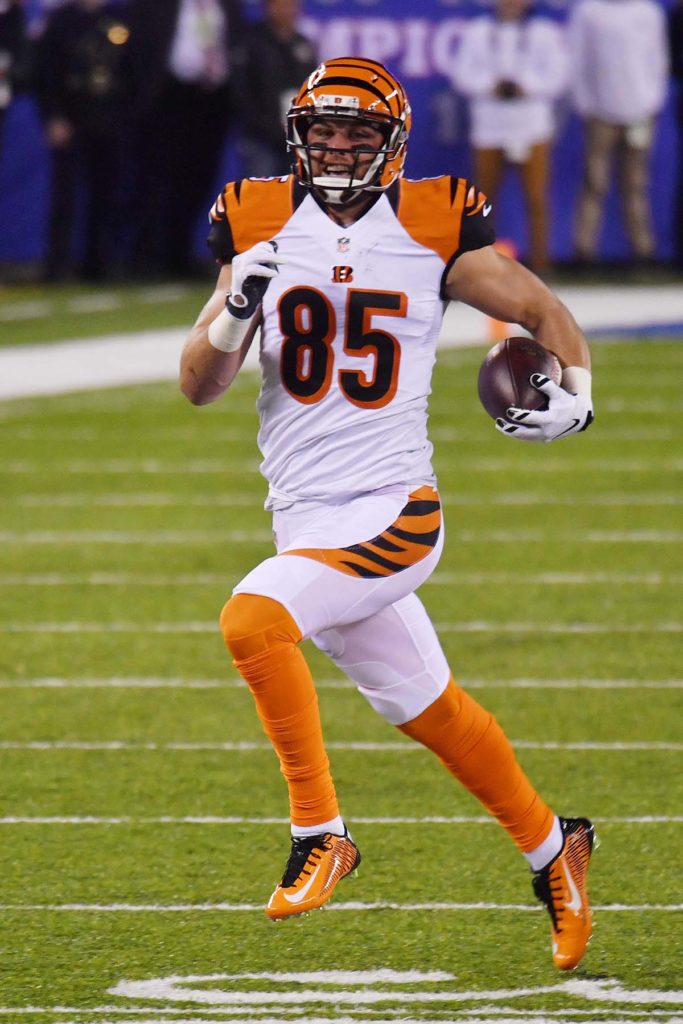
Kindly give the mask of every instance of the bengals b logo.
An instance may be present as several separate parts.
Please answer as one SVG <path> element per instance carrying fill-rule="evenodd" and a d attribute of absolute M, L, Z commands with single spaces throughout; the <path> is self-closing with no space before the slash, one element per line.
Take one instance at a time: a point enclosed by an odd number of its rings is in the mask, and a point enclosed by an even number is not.
<path fill-rule="evenodd" d="M 353 279 L 353 268 L 349 266 L 334 266 L 332 280 L 335 283 L 350 283 Z"/>

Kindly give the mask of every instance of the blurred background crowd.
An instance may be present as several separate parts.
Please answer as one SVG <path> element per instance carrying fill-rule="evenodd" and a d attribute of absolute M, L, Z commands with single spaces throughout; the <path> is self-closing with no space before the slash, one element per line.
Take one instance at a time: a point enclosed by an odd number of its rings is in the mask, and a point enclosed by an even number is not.
<path fill-rule="evenodd" d="M 683 262 L 683 0 L 550 0 L 542 5 L 523 0 L 351 0 L 339 5 L 336 0 L 0 0 L 0 280 L 89 281 L 182 279 L 213 274 L 203 243 L 208 209 L 224 181 L 236 177 L 282 175 L 290 170 L 284 142 L 284 115 L 293 93 L 319 60 L 351 52 L 385 61 L 404 81 L 413 102 L 416 130 L 406 169 L 409 176 L 444 173 L 470 176 L 497 205 L 497 226 L 512 251 L 544 277 L 561 272 L 587 276 L 610 267 L 635 273 L 681 273 Z"/>

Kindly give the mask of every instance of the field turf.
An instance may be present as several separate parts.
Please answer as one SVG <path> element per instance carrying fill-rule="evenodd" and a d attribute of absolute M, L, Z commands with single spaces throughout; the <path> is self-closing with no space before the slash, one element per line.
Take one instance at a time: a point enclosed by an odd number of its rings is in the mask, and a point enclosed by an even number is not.
<path fill-rule="evenodd" d="M 343 881 L 329 910 L 274 926 L 261 911 L 288 855 L 286 791 L 251 704 L 223 648 L 216 620 L 233 584 L 272 548 L 255 443 L 255 376 L 246 373 L 216 406 L 192 409 L 171 383 L 0 404 L 0 936 L 0 1024 L 131 1024 L 233 1021 L 667 1022 L 683 1021 L 681 801 L 681 469 L 683 345 L 671 338 L 594 345 L 597 421 L 588 433 L 548 447 L 517 444 L 498 435 L 475 399 L 480 348 L 441 352 L 435 379 L 431 426 L 446 517 L 447 547 L 437 573 L 422 591 L 457 677 L 498 716 L 538 788 L 560 813 L 593 816 L 602 842 L 588 875 L 595 912 L 595 935 L 580 969 L 566 977 L 550 961 L 548 919 L 533 901 L 527 868 L 505 835 L 431 757 L 382 721 L 320 652 L 308 645 L 343 812 L 364 855 L 358 878 Z"/>

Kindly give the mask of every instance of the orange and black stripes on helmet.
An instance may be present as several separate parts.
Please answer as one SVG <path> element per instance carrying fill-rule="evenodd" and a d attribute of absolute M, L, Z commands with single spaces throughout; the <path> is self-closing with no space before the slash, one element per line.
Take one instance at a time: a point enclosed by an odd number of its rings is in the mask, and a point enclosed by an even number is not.
<path fill-rule="evenodd" d="M 293 107 L 312 107 L 316 109 L 324 105 L 333 114 L 334 103 L 325 103 L 325 98 L 332 100 L 348 99 L 359 115 L 377 116 L 393 118 L 404 123 L 410 118 L 410 107 L 403 87 L 387 68 L 378 62 L 364 58 L 342 57 L 322 63 L 304 82 L 293 102 Z"/>
<path fill-rule="evenodd" d="M 391 576 L 416 564 L 432 551 L 438 540 L 441 529 L 441 507 L 438 495 L 434 488 L 425 485 L 409 496 L 409 500 L 394 523 L 377 536 L 367 541 L 337 549 L 315 548 L 289 550 L 281 554 L 311 558 L 348 575 L 369 579 Z"/>

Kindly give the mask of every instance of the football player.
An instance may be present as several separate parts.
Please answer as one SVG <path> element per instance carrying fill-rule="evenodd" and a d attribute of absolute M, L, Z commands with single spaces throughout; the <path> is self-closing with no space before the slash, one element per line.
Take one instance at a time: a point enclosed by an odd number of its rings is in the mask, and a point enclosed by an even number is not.
<path fill-rule="evenodd" d="M 401 176 L 412 119 L 404 88 L 384 66 L 368 59 L 340 58 L 321 64 L 304 83 L 289 109 L 286 135 L 295 173 L 288 177 L 228 183 L 211 211 L 210 247 L 222 265 L 214 292 L 189 334 L 182 358 L 181 388 L 190 401 L 199 405 L 216 400 L 230 386 L 260 325 L 259 436 L 277 551 L 238 582 L 220 617 L 225 642 L 250 689 L 289 788 L 292 848 L 284 873 L 265 910 L 277 920 L 322 906 L 361 859 L 340 811 L 321 731 L 315 684 L 298 644 L 308 637 L 346 673 L 381 716 L 433 752 L 504 827 L 531 867 L 535 892 L 551 914 L 554 963 L 561 969 L 577 967 L 592 931 L 585 877 L 594 842 L 594 826 L 585 818 L 559 818 L 529 783 L 496 719 L 455 684 L 431 621 L 415 591 L 435 569 L 445 539 L 427 429 L 427 400 L 445 301 L 458 299 L 501 321 L 518 322 L 558 356 L 563 367 L 562 388 L 543 376 L 535 381 L 548 400 L 544 411 L 513 409 L 496 426 L 509 437 L 550 442 L 585 429 L 592 417 L 588 347 L 570 312 L 538 278 L 494 249 L 491 205 L 474 183 L 452 176 L 412 181 Z"/>

